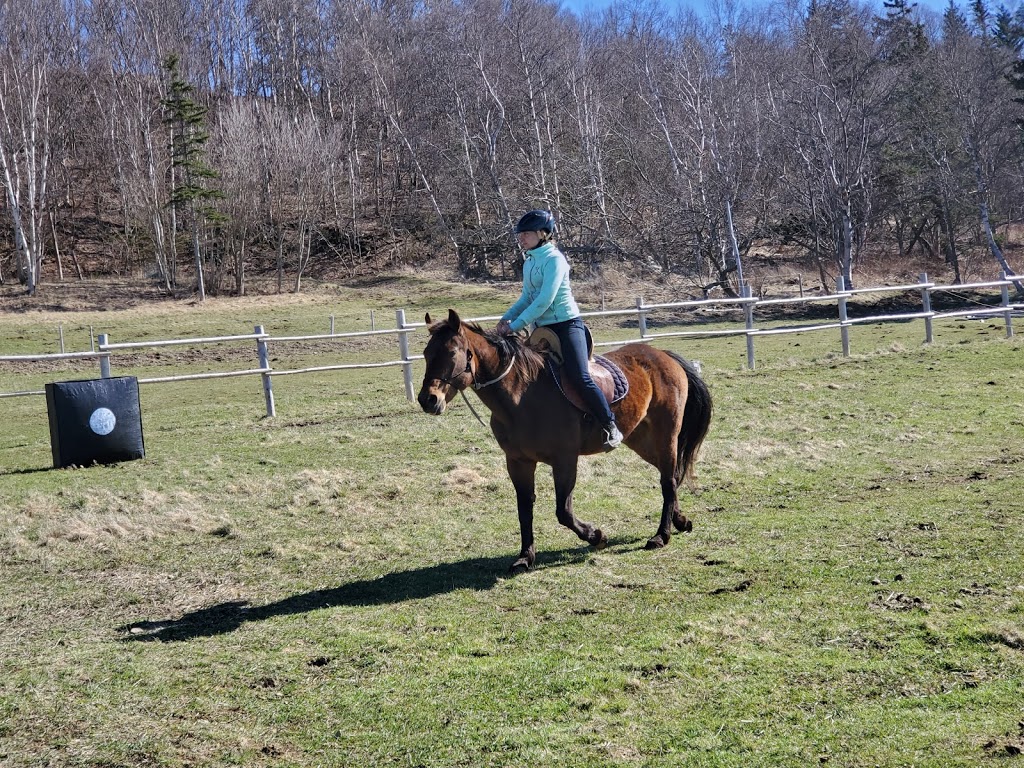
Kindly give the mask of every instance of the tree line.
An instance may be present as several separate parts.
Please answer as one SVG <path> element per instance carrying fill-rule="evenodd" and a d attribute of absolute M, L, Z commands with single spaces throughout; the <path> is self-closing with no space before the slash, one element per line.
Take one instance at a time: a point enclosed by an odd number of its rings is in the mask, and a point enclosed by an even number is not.
<path fill-rule="evenodd" d="M 957 281 L 979 260 L 1009 272 L 999 228 L 1021 217 L 1024 14 L 978 0 L 936 14 L 901 0 L 874 7 L 851 0 L 790 0 L 750 7 L 725 2 L 705 15 L 668 10 L 650 0 L 621 0 L 584 19 L 547 0 L 23 0 L 0 4 L 0 213 L 8 235 L 0 275 L 35 292 L 43 274 L 82 276 L 85 242 L 102 247 L 90 266 L 111 274 L 147 273 L 168 290 L 244 292 L 250 272 L 276 273 L 278 290 L 299 290 L 314 262 L 344 273 L 445 255 L 467 274 L 512 274 L 522 265 L 510 229 L 522 211 L 540 206 L 556 212 L 562 244 L 579 265 L 618 260 L 644 269 L 681 275 L 696 288 L 736 293 L 751 247 L 788 248 L 810 260 L 828 285 L 841 275 L 853 287 L 856 267 L 868 252 L 887 252 L 896 267 L 915 253 L 946 262 Z"/>

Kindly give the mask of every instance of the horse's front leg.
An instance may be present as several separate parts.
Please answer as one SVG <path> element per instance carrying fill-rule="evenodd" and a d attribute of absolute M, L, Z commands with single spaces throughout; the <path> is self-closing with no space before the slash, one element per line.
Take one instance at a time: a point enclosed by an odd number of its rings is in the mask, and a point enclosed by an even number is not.
<path fill-rule="evenodd" d="M 601 530 L 590 523 L 578 520 L 573 513 L 573 501 L 572 497 L 577 478 L 577 463 L 574 461 L 552 466 L 556 498 L 556 513 L 557 521 L 574 532 L 577 536 L 597 549 L 602 549 L 607 546 L 607 538 Z"/>
<path fill-rule="evenodd" d="M 521 550 L 519 556 L 511 565 L 510 571 L 514 573 L 530 570 L 535 560 L 535 548 L 533 526 L 533 512 L 535 500 L 535 483 L 536 461 L 516 460 L 506 456 L 507 471 L 515 489 L 517 501 L 517 508 L 521 533 Z"/>

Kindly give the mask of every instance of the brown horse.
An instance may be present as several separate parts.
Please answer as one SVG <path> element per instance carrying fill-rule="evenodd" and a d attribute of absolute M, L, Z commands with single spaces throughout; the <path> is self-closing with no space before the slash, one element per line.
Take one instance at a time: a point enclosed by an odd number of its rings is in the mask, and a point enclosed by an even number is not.
<path fill-rule="evenodd" d="M 543 358 L 518 336 L 503 336 L 461 319 L 453 309 L 446 320 L 433 324 L 427 314 L 430 338 L 424 352 L 426 371 L 418 400 L 425 413 L 439 415 L 459 392 L 471 387 L 491 412 L 490 427 L 505 455 L 507 470 L 515 488 L 521 532 L 521 551 L 510 570 L 528 570 L 534 563 L 533 509 L 535 500 L 535 473 L 538 462 L 552 466 L 556 497 L 557 520 L 598 550 L 608 544 L 602 530 L 573 516 L 572 496 L 577 478 L 578 456 L 602 452 L 602 427 L 563 398 Z M 684 481 L 692 491 L 695 456 L 708 431 L 712 410 L 711 394 L 693 366 L 678 355 L 633 342 L 607 354 L 629 381 L 628 395 L 611 406 L 627 446 L 659 470 L 663 500 L 660 524 L 646 548 L 661 548 L 669 543 L 673 524 L 678 531 L 691 531 L 692 525 L 678 510 L 677 487 Z"/>

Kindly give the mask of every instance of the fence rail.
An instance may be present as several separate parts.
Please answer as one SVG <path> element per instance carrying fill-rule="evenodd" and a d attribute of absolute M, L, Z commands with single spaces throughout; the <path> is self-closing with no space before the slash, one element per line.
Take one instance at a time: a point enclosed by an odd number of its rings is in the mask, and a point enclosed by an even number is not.
<path fill-rule="evenodd" d="M 1019 277 L 1003 275 L 997 280 L 951 285 L 935 285 L 923 273 L 916 284 L 845 290 L 841 277 L 836 292 L 822 296 L 761 299 L 752 296 L 749 285 L 744 285 L 740 298 L 708 299 L 648 304 L 638 297 L 635 308 L 584 312 L 586 318 L 636 316 L 640 337 L 594 343 L 596 347 L 611 347 L 633 342 L 649 343 L 658 339 L 737 336 L 746 336 L 748 369 L 756 368 L 754 340 L 758 337 L 839 329 L 844 357 L 850 355 L 849 330 L 853 325 L 923 319 L 925 324 L 925 343 L 932 343 L 934 336 L 933 321 L 961 317 L 1003 315 L 1007 338 L 1014 336 L 1012 317 L 1024 310 L 1024 304 L 1010 302 L 1009 289 Z M 424 356 L 410 354 L 408 336 L 426 323 L 406 323 L 404 310 L 396 310 L 396 327 L 392 329 L 333 333 L 324 334 L 275 336 L 256 325 L 252 334 L 148 341 L 111 342 L 106 334 L 99 334 L 98 343 L 94 351 L 31 355 L 0 355 L 0 362 L 30 362 L 87 359 L 98 359 L 101 377 L 111 377 L 111 352 L 178 346 L 255 342 L 258 367 L 243 370 L 219 371 L 139 379 L 139 384 L 150 384 L 259 375 L 262 379 L 267 416 L 274 416 L 276 412 L 272 383 L 273 377 L 342 370 L 402 367 L 406 398 L 414 400 L 413 364 Z M 269 346 L 308 341 L 328 341 L 387 335 L 397 336 L 400 358 L 382 362 L 338 364 L 287 369 L 273 369 L 270 363 Z M 650 333 L 647 328 L 648 316 L 666 310 L 695 309 L 707 307 L 729 307 L 743 309 L 744 325 L 733 329 L 701 329 Z M 836 301 L 838 314 L 837 321 L 778 328 L 759 328 L 754 324 L 757 308 Z M 849 297 L 861 294 L 920 291 L 922 311 L 851 318 L 846 314 Z M 999 306 L 984 305 L 944 312 L 931 311 L 931 297 L 936 292 L 1000 289 Z M 42 395 L 44 390 L 0 393 L 0 398 Z M 476 322 L 495 321 L 499 316 L 468 318 Z"/>

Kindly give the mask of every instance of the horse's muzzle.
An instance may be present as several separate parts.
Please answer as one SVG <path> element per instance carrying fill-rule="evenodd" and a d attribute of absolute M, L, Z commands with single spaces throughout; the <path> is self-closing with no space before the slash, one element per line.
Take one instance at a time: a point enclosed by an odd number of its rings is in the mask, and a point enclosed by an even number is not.
<path fill-rule="evenodd" d="M 441 415 L 444 411 L 446 407 L 446 402 L 445 398 L 441 397 L 426 387 L 423 387 L 418 396 L 418 401 L 424 412 L 434 415 Z"/>

